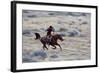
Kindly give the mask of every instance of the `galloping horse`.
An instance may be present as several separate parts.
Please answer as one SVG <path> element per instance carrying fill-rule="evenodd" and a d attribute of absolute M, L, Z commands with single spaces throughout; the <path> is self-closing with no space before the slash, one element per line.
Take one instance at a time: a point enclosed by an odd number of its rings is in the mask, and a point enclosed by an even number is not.
<path fill-rule="evenodd" d="M 52 35 L 50 36 L 52 36 L 51 41 L 51 42 L 46 41 L 48 40 L 47 36 L 45 36 L 41 37 L 39 33 L 35 33 L 36 38 L 35 39 L 35 40 L 39 39 L 43 45 L 43 49 L 47 48 L 45 49 L 49 50 L 48 49 L 46 45 L 46 44 L 50 43 L 48 44 L 54 47 L 53 49 L 56 49 L 56 46 L 54 45 L 58 45 L 59 46 L 61 51 L 62 51 L 62 46 L 61 48 L 60 43 L 59 45 L 57 41 L 58 39 L 62 41 L 65 40 L 61 37 L 62 36 L 58 34 Z"/>

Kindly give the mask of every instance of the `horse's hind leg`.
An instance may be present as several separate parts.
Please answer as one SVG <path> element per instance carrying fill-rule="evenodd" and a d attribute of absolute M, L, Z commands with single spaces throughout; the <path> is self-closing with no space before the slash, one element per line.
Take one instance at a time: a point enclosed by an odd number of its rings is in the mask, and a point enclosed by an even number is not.
<path fill-rule="evenodd" d="M 56 49 L 56 46 L 51 44 L 51 46 L 55 47 L 52 49 Z"/>
<path fill-rule="evenodd" d="M 45 43 L 43 46 L 44 51 L 46 47 L 47 51 L 48 49 L 46 45 Z"/>
<path fill-rule="evenodd" d="M 44 51 L 45 49 L 44 44 L 43 46 Z"/>
<path fill-rule="evenodd" d="M 62 50 L 62 46 L 61 48 L 60 44 L 57 43 L 57 44 L 60 48 L 61 52 Z"/>

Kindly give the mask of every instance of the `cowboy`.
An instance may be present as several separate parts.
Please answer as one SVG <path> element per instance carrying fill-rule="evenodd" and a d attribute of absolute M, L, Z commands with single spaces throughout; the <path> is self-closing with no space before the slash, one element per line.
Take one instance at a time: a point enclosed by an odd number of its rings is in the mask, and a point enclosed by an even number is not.
<path fill-rule="evenodd" d="M 51 43 L 52 33 L 51 35 L 52 31 L 54 35 L 55 29 L 51 26 L 48 27 L 50 28 L 47 28 L 46 32 L 47 30 L 47 37 L 48 41 L 47 39 L 49 45 L 50 41 Z"/>

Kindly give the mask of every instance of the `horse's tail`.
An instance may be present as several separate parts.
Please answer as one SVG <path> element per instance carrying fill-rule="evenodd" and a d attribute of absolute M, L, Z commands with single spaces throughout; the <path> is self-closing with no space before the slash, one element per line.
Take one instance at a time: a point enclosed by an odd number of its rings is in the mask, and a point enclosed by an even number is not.
<path fill-rule="evenodd" d="M 41 37 L 39 33 L 35 33 L 36 38 L 34 39 L 36 40 L 41 38 Z"/>

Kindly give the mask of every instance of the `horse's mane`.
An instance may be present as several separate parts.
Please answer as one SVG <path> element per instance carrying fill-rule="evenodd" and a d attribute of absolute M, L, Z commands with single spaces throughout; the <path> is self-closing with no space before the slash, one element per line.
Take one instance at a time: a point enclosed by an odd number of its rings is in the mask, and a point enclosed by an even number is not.
<path fill-rule="evenodd" d="M 53 34 L 55 35 L 51 35 L 54 36 L 62 36 L 59 34 Z"/>

